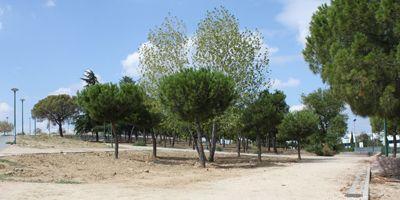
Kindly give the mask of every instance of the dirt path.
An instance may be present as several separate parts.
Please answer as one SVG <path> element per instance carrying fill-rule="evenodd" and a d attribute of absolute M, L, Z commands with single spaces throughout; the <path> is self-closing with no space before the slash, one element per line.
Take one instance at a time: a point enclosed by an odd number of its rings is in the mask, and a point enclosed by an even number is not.
<path fill-rule="evenodd" d="M 309 157 L 302 162 L 281 166 L 263 167 L 252 169 L 241 169 L 236 177 L 225 178 L 208 182 L 207 181 L 199 182 L 195 180 L 189 184 L 180 184 L 157 186 L 151 184 L 139 185 L 128 180 L 122 182 L 105 184 L 106 183 L 74 184 L 36 183 L 12 182 L 0 182 L 0 199 L 38 199 L 42 200 L 97 199 L 103 200 L 116 199 L 230 199 L 301 199 L 344 199 L 343 189 L 350 183 L 352 176 L 360 167 L 365 165 L 363 161 L 367 159 L 366 157 L 351 157 L 337 156 L 331 158 Z"/>

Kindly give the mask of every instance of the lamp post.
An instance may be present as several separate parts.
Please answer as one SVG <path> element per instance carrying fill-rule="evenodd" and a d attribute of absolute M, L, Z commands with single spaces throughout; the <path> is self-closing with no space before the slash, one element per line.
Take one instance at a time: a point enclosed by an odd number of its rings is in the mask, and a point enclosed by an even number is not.
<path fill-rule="evenodd" d="M 22 122 L 21 120 L 22 124 L 22 135 L 25 135 L 24 130 L 24 103 L 25 99 L 21 98 L 23 99 L 19 99 L 21 100 L 22 112 L 21 111 L 22 117 Z"/>
<path fill-rule="evenodd" d="M 13 91 L 14 95 L 14 144 L 16 144 L 16 92 L 19 90 L 16 88 L 12 88 L 11 90 Z"/>

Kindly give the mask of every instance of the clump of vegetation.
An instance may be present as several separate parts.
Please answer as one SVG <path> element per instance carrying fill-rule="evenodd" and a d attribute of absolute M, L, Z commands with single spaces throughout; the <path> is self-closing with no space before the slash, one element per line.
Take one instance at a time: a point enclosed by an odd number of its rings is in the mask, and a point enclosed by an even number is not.
<path fill-rule="evenodd" d="M 145 141 L 141 140 L 137 141 L 132 145 L 137 146 L 146 146 L 147 145 Z"/>

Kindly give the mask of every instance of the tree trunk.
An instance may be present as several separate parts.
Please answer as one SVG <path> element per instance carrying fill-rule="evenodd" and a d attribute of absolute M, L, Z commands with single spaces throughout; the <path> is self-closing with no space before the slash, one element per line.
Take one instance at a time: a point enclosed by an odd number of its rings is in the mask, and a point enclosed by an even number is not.
<path fill-rule="evenodd" d="M 138 130 L 137 130 L 134 132 L 135 136 L 135 142 L 139 141 L 138 140 Z"/>
<path fill-rule="evenodd" d="M 192 137 L 193 136 L 189 137 L 189 139 L 188 146 L 192 146 Z"/>
<path fill-rule="evenodd" d="M 257 135 L 257 140 L 256 138 L 257 142 L 257 146 L 258 150 L 257 149 L 258 156 L 258 160 L 259 162 L 263 161 L 261 159 L 261 133 L 258 132 Z"/>
<path fill-rule="evenodd" d="M 300 140 L 297 140 L 297 144 L 298 156 L 298 160 L 301 160 L 300 150 L 301 150 Z"/>
<path fill-rule="evenodd" d="M 206 158 L 205 157 L 202 141 L 202 136 L 201 125 L 199 121 L 197 121 L 197 143 L 199 156 L 199 160 L 202 167 L 205 168 L 206 165 L 205 164 Z"/>
<path fill-rule="evenodd" d="M 270 132 L 267 136 L 267 142 L 268 148 L 268 152 L 270 152 L 271 144 L 271 137 Z"/>
<path fill-rule="evenodd" d="M 99 142 L 99 135 L 97 131 L 95 131 L 96 138 L 96 142 Z"/>
<path fill-rule="evenodd" d="M 156 159 L 157 157 L 157 151 L 156 153 L 157 149 L 157 143 L 154 131 L 154 129 L 151 134 L 152 140 L 152 144 L 153 150 L 152 155 L 153 159 Z"/>
<path fill-rule="evenodd" d="M 276 153 L 278 153 L 276 145 L 276 133 L 274 133 L 273 136 L 273 147 L 274 153 L 278 154 Z"/>
<path fill-rule="evenodd" d="M 62 127 L 62 123 L 57 124 L 59 125 L 59 134 L 62 138 L 64 136 L 63 133 Z"/>
<path fill-rule="evenodd" d="M 224 149 L 226 145 L 225 138 L 222 139 L 222 145 Z"/>
<path fill-rule="evenodd" d="M 174 147 L 176 138 L 176 134 L 173 134 L 172 142 L 171 147 Z"/>
<path fill-rule="evenodd" d="M 217 133 L 217 129 L 216 125 L 217 126 L 215 121 L 213 121 L 212 130 L 211 140 L 209 156 L 209 162 L 214 162 L 214 158 L 216 149 L 216 143 Z"/>
<path fill-rule="evenodd" d="M 240 135 L 238 133 L 237 135 L 237 157 L 240 157 L 241 145 Z"/>
<path fill-rule="evenodd" d="M 395 159 L 397 155 L 397 141 L 396 134 L 393 134 L 393 150 L 392 155 Z"/>
<path fill-rule="evenodd" d="M 164 138 L 163 144 L 165 145 L 163 145 L 165 149 L 166 146 L 167 148 L 167 137 L 165 133 Z"/>
<path fill-rule="evenodd" d="M 119 146 L 118 135 L 116 132 L 115 124 L 113 122 L 112 124 L 113 134 L 115 142 L 115 159 L 118 159 L 118 150 Z"/>

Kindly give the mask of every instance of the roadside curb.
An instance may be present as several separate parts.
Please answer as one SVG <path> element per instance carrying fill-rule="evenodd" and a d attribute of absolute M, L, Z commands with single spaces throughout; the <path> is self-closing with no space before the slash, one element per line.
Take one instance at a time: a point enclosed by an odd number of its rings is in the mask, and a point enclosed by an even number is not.
<path fill-rule="evenodd" d="M 371 168 L 369 165 L 367 168 L 366 176 L 363 189 L 362 194 L 363 197 L 361 198 L 364 200 L 369 200 L 370 191 L 369 187 L 371 178 Z"/>

